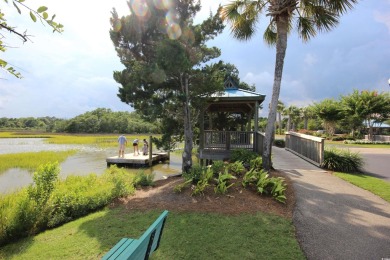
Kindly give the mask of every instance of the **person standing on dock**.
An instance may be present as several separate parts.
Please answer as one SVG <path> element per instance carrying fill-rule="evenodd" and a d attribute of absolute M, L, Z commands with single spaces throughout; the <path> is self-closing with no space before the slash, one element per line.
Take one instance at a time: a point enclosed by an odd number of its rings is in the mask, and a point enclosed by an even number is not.
<path fill-rule="evenodd" d="M 144 140 L 143 138 L 143 145 L 142 152 L 143 150 L 143 155 L 147 155 L 148 153 L 148 143 L 145 138 Z"/>
<path fill-rule="evenodd" d="M 123 135 L 119 136 L 118 140 L 119 146 L 119 154 L 118 158 L 124 158 L 124 153 L 125 147 L 127 143 L 127 141 L 126 137 L 122 134 Z"/>
<path fill-rule="evenodd" d="M 139 141 L 137 137 L 133 142 L 134 153 L 134 157 L 135 156 L 139 155 L 139 150 L 138 145 Z M 137 155 L 136 153 L 137 151 Z"/>

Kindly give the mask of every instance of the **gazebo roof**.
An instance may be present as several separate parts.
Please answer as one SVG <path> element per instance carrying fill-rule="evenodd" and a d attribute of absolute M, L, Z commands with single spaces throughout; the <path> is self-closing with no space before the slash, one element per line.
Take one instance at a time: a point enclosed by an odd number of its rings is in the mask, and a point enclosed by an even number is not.
<path fill-rule="evenodd" d="M 229 77 L 225 82 L 225 91 L 216 92 L 207 98 L 208 104 L 207 110 L 211 112 L 242 112 L 247 113 L 254 110 L 257 101 L 259 106 L 265 99 L 265 95 L 247 90 L 241 89 L 237 85 L 234 80 Z"/>

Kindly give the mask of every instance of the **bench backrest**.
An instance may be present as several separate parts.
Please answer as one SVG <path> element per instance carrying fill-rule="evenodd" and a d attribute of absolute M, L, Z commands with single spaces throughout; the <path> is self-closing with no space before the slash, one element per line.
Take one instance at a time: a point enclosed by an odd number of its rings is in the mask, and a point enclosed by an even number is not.
<path fill-rule="evenodd" d="M 161 237 L 164 227 L 168 212 L 166 209 L 157 219 L 144 233 L 141 237 L 130 244 L 122 254 L 128 256 L 127 260 L 128 259 L 149 259 L 149 257 L 154 251 L 158 249 L 160 242 Z"/>

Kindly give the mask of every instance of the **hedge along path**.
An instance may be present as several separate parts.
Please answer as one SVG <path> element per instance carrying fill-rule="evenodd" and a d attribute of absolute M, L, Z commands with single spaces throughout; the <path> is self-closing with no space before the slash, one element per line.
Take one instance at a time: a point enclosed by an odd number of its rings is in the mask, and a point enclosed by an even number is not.
<path fill-rule="evenodd" d="M 0 169 L 0 173 L 4 172 L 9 169 L 16 168 L 24 169 L 32 172 L 36 170 L 40 165 L 45 164 L 51 162 L 56 162 L 61 163 L 67 159 L 68 157 L 73 155 L 77 153 L 77 150 L 68 150 L 66 151 L 50 151 L 32 152 L 12 154 L 0 154 L 0 162 L 1 160 Z"/>

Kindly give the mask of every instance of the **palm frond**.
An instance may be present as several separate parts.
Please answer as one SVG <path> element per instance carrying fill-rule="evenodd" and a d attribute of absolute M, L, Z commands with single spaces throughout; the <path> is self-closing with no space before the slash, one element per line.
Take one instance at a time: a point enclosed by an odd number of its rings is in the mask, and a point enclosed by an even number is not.
<path fill-rule="evenodd" d="M 276 45 L 277 39 L 277 33 L 275 21 L 274 23 L 272 20 L 266 29 L 263 35 L 263 39 L 268 45 L 272 46 Z"/>
<path fill-rule="evenodd" d="M 254 34 L 256 29 L 256 25 L 259 17 L 261 13 L 261 9 L 264 5 L 263 1 L 256 1 L 243 0 L 239 1 L 236 1 L 224 6 L 221 11 L 221 16 L 222 20 L 226 21 L 231 24 L 231 32 L 234 37 L 240 40 L 247 40 L 251 38 Z"/>
<path fill-rule="evenodd" d="M 299 36 L 306 42 L 307 41 L 311 39 L 309 38 L 316 36 L 315 24 L 312 19 L 309 19 L 311 18 L 301 16 L 301 17 L 298 18 L 297 25 L 298 28 L 297 28 Z"/>

